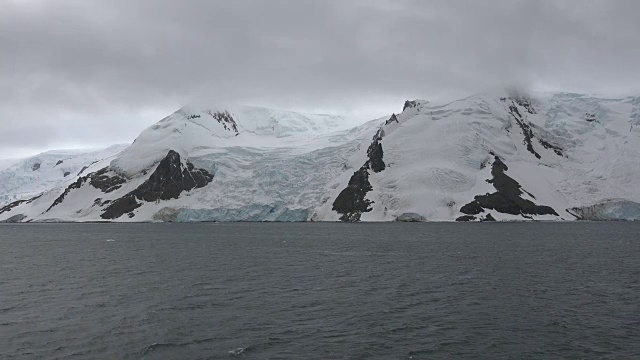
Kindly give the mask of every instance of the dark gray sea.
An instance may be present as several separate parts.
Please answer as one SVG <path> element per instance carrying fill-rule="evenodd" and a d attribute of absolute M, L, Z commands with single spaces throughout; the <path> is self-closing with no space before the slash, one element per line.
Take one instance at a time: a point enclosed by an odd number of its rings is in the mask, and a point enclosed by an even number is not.
<path fill-rule="evenodd" d="M 339 224 L 335 223 L 137 224 L 44 224 L 0 226 L 0 359 L 445 359 L 640 359 L 640 223 L 575 223 L 505 223 Z"/>

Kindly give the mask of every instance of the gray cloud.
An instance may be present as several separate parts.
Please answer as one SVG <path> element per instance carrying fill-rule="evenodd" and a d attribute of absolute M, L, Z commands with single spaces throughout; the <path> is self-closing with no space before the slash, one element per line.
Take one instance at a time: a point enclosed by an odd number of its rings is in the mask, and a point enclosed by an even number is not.
<path fill-rule="evenodd" d="M 342 112 L 371 117 L 398 110 L 405 98 L 428 98 L 464 95 L 490 87 L 514 84 L 538 88 L 607 93 L 640 93 L 640 47 L 635 45 L 640 34 L 639 1 L 507 0 L 484 2 L 473 1 L 275 0 L 267 1 L 79 0 L 0 0 L 0 153 L 36 150 L 58 146 L 101 144 L 132 140 L 139 131 L 189 100 L 204 98 L 212 103 L 236 101 L 293 109 Z"/>

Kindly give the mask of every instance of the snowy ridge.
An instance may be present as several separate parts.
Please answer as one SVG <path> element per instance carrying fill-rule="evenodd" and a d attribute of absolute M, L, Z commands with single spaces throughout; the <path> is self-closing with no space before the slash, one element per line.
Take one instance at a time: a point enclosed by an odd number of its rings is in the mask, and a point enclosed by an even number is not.
<path fill-rule="evenodd" d="M 133 144 L 116 155 L 116 151 L 93 156 L 100 159 L 83 172 L 73 172 L 66 181 L 46 182 L 22 191 L 4 190 L 11 200 L 28 200 L 0 208 L 0 220 L 25 221 L 310 221 L 449 221 L 619 219 L 640 219 L 640 97 L 610 99 L 567 93 L 535 97 L 508 91 L 498 94 L 478 95 L 445 104 L 435 104 L 424 100 L 406 101 L 401 113 L 349 128 L 344 118 L 234 105 L 224 106 L 188 105 L 142 132 Z M 23 161 L 2 172 L 0 176 L 32 172 L 33 161 Z M 57 155 L 39 165 L 55 173 L 51 164 Z"/>
<path fill-rule="evenodd" d="M 496 192 L 494 186 L 486 181 L 492 179 L 491 169 L 497 155 L 509 168 L 504 173 L 517 181 L 525 191 L 524 199 L 556 209 L 556 215 L 509 214 L 485 208 L 475 219 L 490 217 L 499 220 L 519 220 L 531 218 L 543 220 L 571 220 L 577 218 L 565 209 L 587 206 L 619 197 L 634 202 L 640 201 L 640 167 L 636 160 L 640 154 L 640 132 L 630 126 L 636 121 L 637 98 L 601 99 L 569 94 L 559 94 L 546 99 L 529 100 L 511 97 L 507 93 L 497 97 L 474 96 L 447 104 L 431 104 L 425 101 L 408 102 L 402 114 L 392 117 L 398 121 L 388 121 L 381 127 L 385 135 L 381 141 L 386 168 L 379 172 L 369 171 L 368 180 L 372 188 L 365 196 L 371 203 L 370 210 L 361 213 L 362 221 L 390 221 L 404 213 L 417 213 L 431 220 L 454 220 L 467 215 L 460 210 L 477 196 Z M 318 209 L 317 219 L 339 220 L 334 204 L 325 204 Z M 352 174 L 348 173 L 335 180 L 336 189 L 330 197 L 337 198 Z M 366 160 L 366 153 L 354 154 L 350 161 L 351 169 L 358 169 Z"/>
<path fill-rule="evenodd" d="M 196 156 L 201 153 L 205 154 L 217 148 L 242 147 L 268 148 L 287 147 L 298 147 L 323 134 L 345 128 L 343 118 L 339 116 L 325 115 L 305 115 L 295 112 L 275 110 L 257 107 L 234 105 L 219 107 L 189 105 L 184 107 L 143 131 L 130 148 L 126 149 L 112 164 L 115 169 L 129 176 L 148 169 L 161 160 L 168 150 L 173 150 L 184 156 Z M 323 142 L 315 146 L 324 146 Z"/>
<path fill-rule="evenodd" d="M 0 206 L 14 201 L 33 197 L 51 189 L 73 181 L 84 168 L 115 155 L 129 146 L 129 144 L 121 144 L 111 146 L 105 149 L 93 150 L 58 150 L 50 151 L 31 157 L 14 161 L 3 169 L 0 169 Z"/>

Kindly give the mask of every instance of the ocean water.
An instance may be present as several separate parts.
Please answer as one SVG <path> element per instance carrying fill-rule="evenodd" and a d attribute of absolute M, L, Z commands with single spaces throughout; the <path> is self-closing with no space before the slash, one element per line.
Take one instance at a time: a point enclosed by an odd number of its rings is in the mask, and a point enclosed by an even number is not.
<path fill-rule="evenodd" d="M 640 359 L 640 223 L 609 223 L 506 223 L 338 224 L 334 223 L 136 224 L 36 224 L 0 226 L 0 359 L 463 359 Z"/>

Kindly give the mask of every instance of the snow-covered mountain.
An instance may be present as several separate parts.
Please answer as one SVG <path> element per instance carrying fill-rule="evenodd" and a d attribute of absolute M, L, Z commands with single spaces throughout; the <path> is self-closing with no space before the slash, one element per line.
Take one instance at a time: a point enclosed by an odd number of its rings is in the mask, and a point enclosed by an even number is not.
<path fill-rule="evenodd" d="M 20 191 L 0 189 L 0 194 L 11 194 L 17 200 L 0 208 L 0 220 L 17 221 L 272 221 L 513 220 L 640 219 L 640 97 L 609 99 L 569 93 L 533 97 L 510 91 L 503 94 L 477 95 L 446 104 L 434 104 L 423 100 L 407 101 L 401 112 L 351 128 L 341 116 L 311 115 L 256 107 L 189 105 L 143 131 L 131 146 L 94 157 L 83 172 L 73 170 L 64 182 L 47 182 L 48 176 Z M 0 173 L 0 179 L 8 174 L 33 172 L 34 161 L 26 159 Z M 55 171 L 54 158 L 40 161 L 40 168 Z"/>

